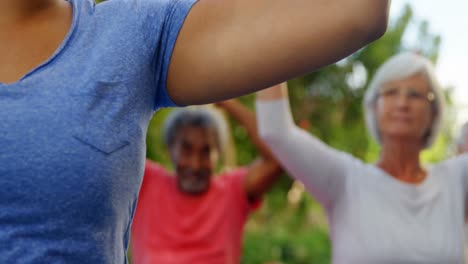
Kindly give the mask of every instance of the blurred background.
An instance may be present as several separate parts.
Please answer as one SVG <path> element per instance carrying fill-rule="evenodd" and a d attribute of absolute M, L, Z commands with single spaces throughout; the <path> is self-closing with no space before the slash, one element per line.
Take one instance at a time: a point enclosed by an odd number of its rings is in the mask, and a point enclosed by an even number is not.
<path fill-rule="evenodd" d="M 442 133 L 432 148 L 423 154 L 423 160 L 427 163 L 436 162 L 452 154 L 452 142 L 461 123 L 468 120 L 468 90 L 464 88 L 465 61 L 468 56 L 468 38 L 464 36 L 468 22 L 464 13 L 468 8 L 468 1 L 464 0 L 437 1 L 433 0 L 392 0 L 391 19 L 388 31 L 382 38 L 348 58 L 336 64 L 289 82 L 291 103 L 293 114 L 298 124 L 333 147 L 350 153 L 368 162 L 375 162 L 379 149 L 368 135 L 364 123 L 362 109 L 362 100 L 367 84 L 374 74 L 378 66 L 391 56 L 401 51 L 413 50 L 427 56 L 436 64 L 437 74 L 443 86 L 449 107 Z M 302 186 L 284 175 L 269 194 L 265 197 L 262 207 L 250 218 L 245 231 L 242 263 L 249 264 L 274 263 L 294 264 L 311 263 L 330 263 L 331 254 L 326 219 L 319 205 L 307 194 L 303 191 Z M 225 162 L 227 167 L 247 165 L 257 154 L 245 131 L 230 119 L 231 136 L 230 145 Z M 170 162 L 163 144 L 160 131 L 165 117 L 171 110 L 163 109 L 156 114 L 152 121 L 148 135 L 147 157 L 171 168 Z M 254 96 L 250 95 L 239 99 L 253 110 Z"/>

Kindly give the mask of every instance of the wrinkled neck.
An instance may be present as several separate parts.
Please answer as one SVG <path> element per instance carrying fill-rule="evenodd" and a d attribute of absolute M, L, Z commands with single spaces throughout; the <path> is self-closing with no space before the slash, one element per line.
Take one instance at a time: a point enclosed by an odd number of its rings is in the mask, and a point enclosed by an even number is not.
<path fill-rule="evenodd" d="M 402 181 L 410 183 L 418 183 L 424 180 L 426 176 L 426 172 L 422 167 L 420 161 L 420 153 L 423 148 L 420 144 L 407 142 L 408 141 L 386 140 L 382 148 L 380 156 L 376 165 L 392 176 Z"/>

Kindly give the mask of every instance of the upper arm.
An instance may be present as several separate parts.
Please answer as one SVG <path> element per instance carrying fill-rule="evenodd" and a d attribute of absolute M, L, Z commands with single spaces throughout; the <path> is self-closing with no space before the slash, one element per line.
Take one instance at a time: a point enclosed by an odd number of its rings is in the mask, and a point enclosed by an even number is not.
<path fill-rule="evenodd" d="M 167 83 L 170 95 L 180 105 L 207 103 L 235 97 L 258 90 L 311 71 L 336 61 L 348 55 L 382 34 L 386 24 L 387 1 L 363 0 L 324 0 L 320 1 L 298 0 L 279 0 L 275 1 L 265 0 L 200 0 L 191 10 L 180 32 L 172 57 Z"/>
<path fill-rule="evenodd" d="M 294 123 L 290 114 L 287 100 L 282 100 L 265 103 L 257 103 L 257 111 L 260 133 L 265 142 L 270 148 L 285 170 L 292 176 L 302 182 L 309 191 L 323 204 L 327 206 L 333 202 L 342 189 L 346 180 L 345 176 L 350 160 L 346 155 L 328 146 L 307 132 L 297 127 Z"/>
<path fill-rule="evenodd" d="M 289 134 L 282 136 L 280 140 L 271 141 L 271 148 L 288 172 L 294 177 L 303 183 L 309 192 L 313 194 L 322 204 L 328 206 L 334 202 L 337 195 L 341 193 L 344 187 L 346 179 L 347 161 L 345 154 L 338 151 L 328 146 L 307 132 L 295 126 Z"/>
<path fill-rule="evenodd" d="M 458 164 L 459 172 L 461 175 L 462 180 L 465 193 L 465 195 L 468 199 L 468 153 L 466 153 L 454 158 L 456 159 L 452 162 L 456 162 Z"/>

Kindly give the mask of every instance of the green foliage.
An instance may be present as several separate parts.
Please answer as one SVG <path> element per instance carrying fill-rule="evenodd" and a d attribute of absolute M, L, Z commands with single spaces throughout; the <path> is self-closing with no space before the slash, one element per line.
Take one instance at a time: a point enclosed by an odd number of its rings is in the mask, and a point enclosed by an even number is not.
<path fill-rule="evenodd" d="M 164 143 L 162 129 L 163 131 L 163 123 L 167 116 L 172 110 L 168 108 L 165 108 L 158 111 L 154 116 L 149 126 L 147 136 L 146 138 L 147 142 L 147 157 L 152 160 L 156 161 L 161 164 L 168 168 L 172 168 L 172 164 L 170 158 L 167 154 L 167 149 Z"/>
<path fill-rule="evenodd" d="M 326 220 L 319 205 L 308 196 L 305 196 L 303 192 L 301 198 L 296 203 L 292 203 L 286 199 L 289 190 L 282 187 L 279 183 L 276 187 L 265 200 L 261 209 L 253 215 L 251 220 L 247 225 L 244 239 L 242 263 L 249 264 L 265 263 L 268 261 L 281 261 L 281 263 L 299 264 L 306 263 L 330 263 L 330 243 L 326 224 Z"/>
<path fill-rule="evenodd" d="M 408 5 L 399 17 L 390 24 L 388 31 L 382 38 L 356 53 L 343 61 L 289 82 L 292 111 L 297 123 L 332 147 L 348 152 L 368 162 L 374 162 L 378 156 L 379 147 L 368 135 L 363 118 L 362 100 L 368 83 L 379 66 L 392 55 L 405 50 L 415 50 L 429 57 L 433 62 L 437 62 L 441 38 L 431 32 L 427 22 L 414 20 L 412 9 Z M 292 264 L 311 263 L 330 263 L 330 245 L 325 217 L 319 205 L 309 196 L 304 193 L 299 201 L 292 201 L 289 197 L 293 183 L 287 176 L 281 178 L 265 198 L 262 208 L 252 216 L 246 227 L 244 242 L 242 263 L 249 264 L 267 263 L 269 261 Z M 164 109 L 157 113 L 150 125 L 147 139 L 148 145 L 147 154 L 149 158 L 170 167 L 170 161 L 163 143 L 161 129 L 164 118 L 172 110 Z M 233 141 L 238 166 L 250 163 L 257 154 L 244 129 L 230 120 Z M 452 139 L 450 129 L 445 128 L 432 149 L 424 152 L 422 156 L 424 161 L 433 162 L 443 159 L 447 154 L 446 150 Z M 254 96 L 250 95 L 239 99 L 253 109 Z M 409 31 L 412 41 L 402 43 Z M 446 90 L 446 96 L 450 104 L 450 90 Z"/>

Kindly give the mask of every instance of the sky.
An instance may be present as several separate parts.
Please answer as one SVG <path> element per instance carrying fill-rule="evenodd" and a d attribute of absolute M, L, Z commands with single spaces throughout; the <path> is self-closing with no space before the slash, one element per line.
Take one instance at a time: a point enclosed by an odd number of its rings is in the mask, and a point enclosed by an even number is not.
<path fill-rule="evenodd" d="M 436 68 L 437 76 L 444 87 L 451 86 L 455 88 L 454 93 L 455 105 L 457 112 L 457 126 L 464 122 L 468 121 L 468 79 L 468 72 L 466 71 L 468 64 L 468 14 L 468 0 L 392 0 L 392 4 L 390 16 L 393 18 L 401 13 L 405 4 L 410 4 L 414 12 L 414 17 L 418 20 L 426 20 L 429 22 L 430 32 L 440 35 L 442 39 L 441 47 L 439 53 L 439 59 Z"/>

